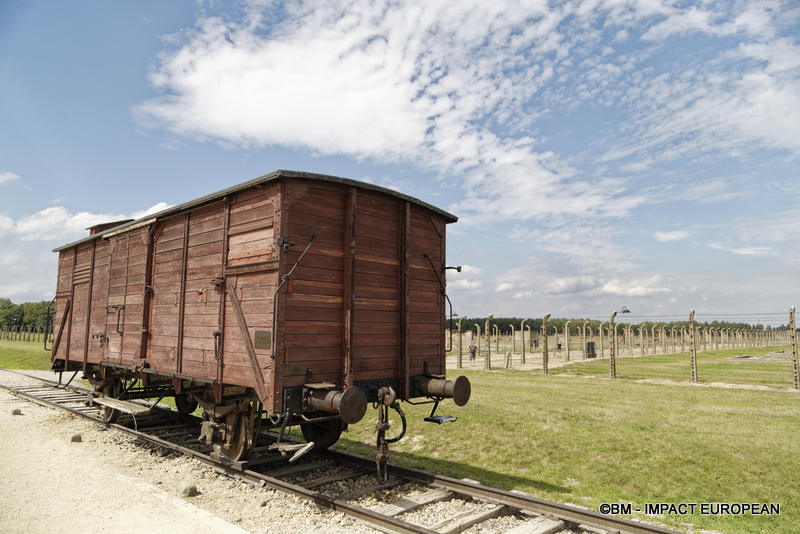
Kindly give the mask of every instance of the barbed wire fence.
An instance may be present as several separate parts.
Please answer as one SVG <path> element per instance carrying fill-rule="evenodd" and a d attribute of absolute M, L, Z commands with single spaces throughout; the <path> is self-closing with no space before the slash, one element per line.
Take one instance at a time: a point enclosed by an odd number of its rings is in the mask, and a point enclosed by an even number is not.
<path fill-rule="evenodd" d="M 477 347 L 475 360 L 469 360 L 470 365 L 489 370 L 498 367 L 534 368 L 541 364 L 542 373 L 548 374 L 552 360 L 558 360 L 558 364 L 574 361 L 609 357 L 609 378 L 616 379 L 616 364 L 619 357 L 644 357 L 649 355 L 689 353 L 689 363 L 692 383 L 700 381 L 696 354 L 711 350 L 744 348 L 792 346 L 791 357 L 794 389 L 800 390 L 800 370 L 798 366 L 797 332 L 794 306 L 787 312 L 707 313 L 691 311 L 685 315 L 672 314 L 642 315 L 614 312 L 608 317 L 591 316 L 579 319 L 559 319 L 561 326 L 551 324 L 551 313 L 519 320 L 519 324 L 510 323 L 502 330 L 492 322 L 494 318 L 491 314 L 482 326 L 478 320 L 468 324 L 466 317 L 460 317 L 454 327 L 454 338 L 449 353 L 457 368 L 464 368 L 470 344 L 474 343 Z M 750 325 L 748 327 L 731 327 L 730 323 Z M 537 328 L 530 325 L 535 321 L 541 325 Z"/>

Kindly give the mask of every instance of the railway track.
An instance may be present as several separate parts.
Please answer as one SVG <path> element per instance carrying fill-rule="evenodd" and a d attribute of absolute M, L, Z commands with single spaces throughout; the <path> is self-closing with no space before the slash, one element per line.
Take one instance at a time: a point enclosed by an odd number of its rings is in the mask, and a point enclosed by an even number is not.
<path fill-rule="evenodd" d="M 376 480 L 374 459 L 333 451 L 312 451 L 295 462 L 289 462 L 299 444 L 276 445 L 276 435 L 261 433 L 249 461 L 232 463 L 213 456 L 211 447 L 198 442 L 200 418 L 157 407 L 137 416 L 124 414 L 117 423 L 106 425 L 101 418 L 101 406 L 89 404 L 89 389 L 71 385 L 66 385 L 18 372 L 39 382 L 33 384 L 11 386 L 0 383 L 0 388 L 31 402 L 69 412 L 136 437 L 146 447 L 163 449 L 192 457 L 229 476 L 311 500 L 321 508 L 337 511 L 361 520 L 382 531 L 435 534 L 452 534 L 470 529 L 477 530 L 500 517 L 514 516 L 505 532 L 512 534 L 542 534 L 580 532 L 608 532 L 641 534 L 675 532 L 658 526 L 601 514 L 573 506 L 538 499 L 523 493 L 511 492 L 485 486 L 473 481 L 455 479 L 433 473 L 389 464 L 389 480 L 383 482 Z"/>

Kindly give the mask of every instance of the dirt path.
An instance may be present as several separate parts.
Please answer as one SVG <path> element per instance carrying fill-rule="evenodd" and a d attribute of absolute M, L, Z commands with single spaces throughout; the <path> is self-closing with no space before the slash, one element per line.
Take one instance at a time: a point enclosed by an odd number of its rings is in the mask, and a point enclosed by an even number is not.
<path fill-rule="evenodd" d="M 216 473 L 209 467 L 195 460 L 171 455 L 164 457 L 135 445 L 132 438 L 71 415 L 35 405 L 0 390 L 0 531 L 11 533 L 93 532 L 114 534 L 152 532 L 188 533 L 208 532 L 230 534 L 250 532 L 375 532 L 364 525 L 337 513 L 320 511 L 312 503 L 237 481 Z M 198 486 L 201 495 L 189 498 L 180 496 L 178 488 L 183 481 Z M 75 433 L 81 433 L 82 442 L 73 444 L 70 440 Z M 11 415 L 14 408 L 22 409 L 22 415 Z"/>

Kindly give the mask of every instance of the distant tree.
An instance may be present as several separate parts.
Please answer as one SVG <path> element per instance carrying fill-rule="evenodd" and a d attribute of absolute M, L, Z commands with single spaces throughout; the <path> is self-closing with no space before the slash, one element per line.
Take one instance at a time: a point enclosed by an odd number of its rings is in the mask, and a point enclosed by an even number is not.
<path fill-rule="evenodd" d="M 0 298 L 0 324 L 7 328 L 15 329 L 22 325 L 24 314 L 22 307 L 13 303 L 9 298 Z"/>
<path fill-rule="evenodd" d="M 38 302 L 27 302 L 20 305 L 22 307 L 24 314 L 22 324 L 24 328 L 35 328 L 39 329 L 44 327 L 47 319 L 47 311 L 50 303 L 47 301 L 42 301 Z"/>

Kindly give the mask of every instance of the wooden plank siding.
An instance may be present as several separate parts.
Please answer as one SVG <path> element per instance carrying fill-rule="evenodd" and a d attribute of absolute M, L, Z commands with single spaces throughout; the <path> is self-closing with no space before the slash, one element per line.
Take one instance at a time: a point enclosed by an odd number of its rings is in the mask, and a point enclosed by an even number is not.
<path fill-rule="evenodd" d="M 409 199 L 352 183 L 293 177 L 276 180 L 229 192 L 122 232 L 118 231 L 59 250 L 54 326 L 64 323 L 53 358 L 91 364 L 102 362 L 145 365 L 166 375 L 176 373 L 256 388 L 255 367 L 264 379 L 264 406 L 272 413 L 281 411 L 282 388 L 312 381 L 346 385 L 371 380 L 398 381 L 402 399 L 410 396 L 405 383 L 416 374 L 445 374 L 444 351 L 445 302 L 437 276 L 445 260 L 445 234 L 446 216 Z M 281 279 L 298 261 L 313 237 L 314 241 L 301 263 L 274 298 Z M 277 305 L 277 325 L 273 325 L 273 304 Z"/>
<path fill-rule="evenodd" d="M 261 348 L 253 343 L 257 331 L 268 332 L 272 337 L 272 320 L 273 296 L 278 278 L 278 257 L 274 226 L 280 219 L 280 200 L 281 188 L 277 182 L 238 193 L 229 200 L 226 256 L 224 263 L 226 279 L 232 280 L 235 296 L 225 291 L 224 308 L 221 318 L 224 324 L 218 326 L 222 334 L 221 356 L 223 360 L 222 374 L 223 382 L 257 387 L 250 358 L 248 344 L 253 346 L 256 362 L 266 387 L 265 408 L 274 410 L 275 389 L 273 382 L 273 368 L 272 349 Z M 244 339 L 242 329 L 233 304 L 232 298 L 238 299 L 242 309 L 250 342 Z"/>
<path fill-rule="evenodd" d="M 445 261 L 445 222 L 441 217 L 417 206 L 412 206 L 409 230 L 409 273 L 408 277 L 409 297 L 409 371 L 412 376 L 423 374 L 445 374 L 444 348 L 445 304 L 440 285 L 436 277 L 437 273 L 444 281 L 444 274 L 441 269 Z M 426 254 L 430 258 L 430 262 L 425 258 Z"/>
<path fill-rule="evenodd" d="M 351 229 L 347 222 L 348 188 L 332 184 L 292 180 L 285 182 L 284 205 L 284 221 L 287 239 L 294 243 L 285 256 L 287 272 L 295 265 L 313 236 L 315 240 L 302 262 L 282 289 L 280 297 L 279 324 L 280 338 L 279 353 L 284 353 L 279 387 L 296 386 L 306 382 L 306 369 L 310 370 L 312 382 L 342 382 L 345 365 L 345 336 L 349 335 L 347 315 L 353 295 L 351 286 L 345 287 L 345 276 L 350 277 L 351 265 L 349 248 L 350 240 L 346 235 Z"/>

